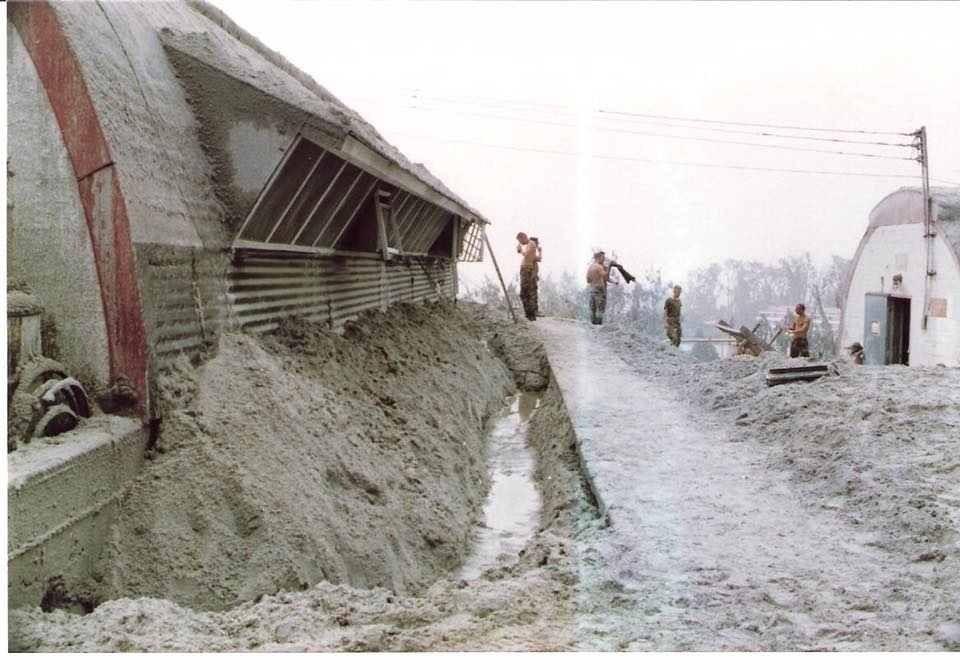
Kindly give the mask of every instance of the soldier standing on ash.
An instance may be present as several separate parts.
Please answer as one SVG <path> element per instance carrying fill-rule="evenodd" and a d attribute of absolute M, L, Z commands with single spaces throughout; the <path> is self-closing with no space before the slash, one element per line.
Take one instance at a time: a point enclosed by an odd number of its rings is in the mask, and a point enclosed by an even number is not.
<path fill-rule="evenodd" d="M 617 285 L 617 281 L 610 278 L 610 269 L 605 266 L 605 252 L 599 251 L 594 254 L 592 262 L 587 271 L 586 280 L 590 290 L 590 302 L 591 324 L 601 326 L 606 305 L 606 283 L 613 283 Z"/>
<path fill-rule="evenodd" d="M 521 254 L 520 277 L 520 296 L 526 318 L 531 321 L 535 321 L 538 308 L 538 298 L 537 293 L 539 252 L 537 242 L 521 231 L 516 237 L 518 242 L 517 252 Z"/>
<path fill-rule="evenodd" d="M 671 345 L 679 347 L 682 335 L 681 318 L 682 302 L 679 298 L 682 290 L 678 284 L 673 287 L 673 297 L 666 299 L 664 306 L 664 328 Z"/>

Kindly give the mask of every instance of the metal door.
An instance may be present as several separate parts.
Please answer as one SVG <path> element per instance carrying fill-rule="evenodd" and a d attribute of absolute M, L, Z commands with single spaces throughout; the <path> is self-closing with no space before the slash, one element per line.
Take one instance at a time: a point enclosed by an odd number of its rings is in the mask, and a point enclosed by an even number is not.
<path fill-rule="evenodd" d="M 865 294 L 865 301 L 863 347 L 864 353 L 864 364 L 873 365 L 884 365 L 885 361 L 887 325 L 887 295 Z"/>

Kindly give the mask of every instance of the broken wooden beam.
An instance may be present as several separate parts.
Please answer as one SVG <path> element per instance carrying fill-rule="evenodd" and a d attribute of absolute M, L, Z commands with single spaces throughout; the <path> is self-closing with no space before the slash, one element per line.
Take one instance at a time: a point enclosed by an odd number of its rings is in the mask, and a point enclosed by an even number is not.
<path fill-rule="evenodd" d="M 748 343 L 752 352 L 757 355 L 765 351 L 771 351 L 772 347 L 758 337 L 745 326 L 740 327 L 740 333 L 745 341 Z"/>
<path fill-rule="evenodd" d="M 822 377 L 833 374 L 839 374 L 839 369 L 833 364 L 819 364 L 815 365 L 798 366 L 782 368 L 772 368 L 766 373 L 765 380 L 767 385 L 770 386 L 799 381 L 813 381 Z"/>

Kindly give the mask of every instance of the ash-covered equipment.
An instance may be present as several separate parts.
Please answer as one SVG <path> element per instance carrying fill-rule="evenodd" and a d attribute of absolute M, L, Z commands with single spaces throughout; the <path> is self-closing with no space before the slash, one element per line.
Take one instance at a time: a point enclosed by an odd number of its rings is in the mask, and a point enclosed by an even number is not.
<path fill-rule="evenodd" d="M 7 292 L 8 345 L 8 452 L 15 450 L 17 441 L 29 442 L 33 437 L 52 436 L 76 428 L 80 418 L 91 416 L 89 399 L 81 384 L 71 377 L 59 362 L 42 356 L 41 328 L 43 304 L 37 297 L 23 290 L 14 289 Z"/>

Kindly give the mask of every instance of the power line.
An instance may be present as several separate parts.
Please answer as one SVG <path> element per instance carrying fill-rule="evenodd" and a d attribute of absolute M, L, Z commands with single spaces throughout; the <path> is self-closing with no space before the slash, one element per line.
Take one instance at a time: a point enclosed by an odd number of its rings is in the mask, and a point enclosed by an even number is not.
<path fill-rule="evenodd" d="M 771 124 L 701 119 L 697 118 L 647 114 L 599 109 L 599 113 L 645 118 L 693 122 L 771 128 L 817 132 L 824 132 L 881 135 L 914 136 L 914 133 L 858 130 L 850 129 L 820 128 Z"/>
<path fill-rule="evenodd" d="M 622 156 L 595 154 L 587 154 L 558 150 L 478 142 L 396 131 L 390 134 L 413 137 L 442 142 L 446 142 L 535 153 L 554 155 L 561 155 L 652 164 L 713 168 L 804 174 L 847 176 L 857 176 L 904 179 L 917 179 L 921 175 L 911 175 L 884 173 L 870 173 L 835 171 L 823 171 L 724 164 L 655 160 L 628 156 Z"/>
<path fill-rule="evenodd" d="M 606 109 L 591 110 L 602 114 L 637 118 L 679 121 L 741 126 L 817 132 L 898 136 L 911 137 L 915 136 L 914 132 L 876 131 L 857 129 L 843 129 L 797 126 L 749 122 L 706 119 L 690 117 L 661 115 Z M 440 92 L 441 95 L 509 103 L 516 105 L 536 106 L 564 110 L 580 111 L 568 106 L 551 103 L 544 103 L 470 94 L 449 94 Z M 423 89 L 416 87 L 407 87 L 384 84 L 381 88 L 413 92 L 422 97 L 427 97 L 435 94 L 424 94 Z"/>
<path fill-rule="evenodd" d="M 451 110 L 367 99 L 358 99 L 365 102 L 411 109 L 502 120 L 523 122 L 541 125 L 545 125 L 580 129 L 587 128 L 600 131 L 654 137 L 746 146 L 850 156 L 897 160 L 914 161 L 914 157 L 906 157 L 858 152 L 837 151 L 833 150 L 770 144 L 678 135 L 635 130 L 582 125 L 555 121 L 539 120 L 459 110 Z"/>
<path fill-rule="evenodd" d="M 615 120 L 664 127 L 688 129 L 719 133 L 728 133 L 827 142 L 916 148 L 916 144 L 909 144 L 874 141 L 862 141 L 833 138 L 803 136 L 724 128 L 714 128 L 676 124 L 647 119 L 685 119 L 689 117 L 673 117 L 653 115 L 639 115 L 633 118 Z M 561 111 L 544 111 L 544 113 L 563 116 L 580 115 L 580 111 L 573 113 L 571 107 L 550 103 L 542 103 L 530 101 L 518 101 L 505 98 L 464 94 L 466 98 L 481 100 L 491 100 L 514 105 L 537 106 Z M 916 133 L 883 133 L 876 131 L 828 129 L 768 124 L 754 124 L 743 122 L 730 122 L 693 119 L 694 122 L 713 123 L 728 123 L 743 126 L 752 126 L 795 129 L 810 132 L 840 132 L 874 134 L 887 134 L 913 137 Z M 451 102 L 455 104 L 477 104 L 464 99 L 437 96 L 424 94 L 422 89 L 383 84 L 366 87 L 411 92 L 411 97 Z M 383 101 L 366 99 L 375 104 L 387 104 L 415 109 L 453 113 L 465 113 L 459 110 L 448 110 L 405 105 Z M 839 175 L 853 175 L 906 178 L 913 178 L 908 175 L 895 175 L 841 172 L 835 172 Z M 933 182 L 954 186 L 960 186 L 960 182 L 933 178 Z M 515 120 L 550 124 L 554 122 L 506 117 L 506 120 Z M 630 130 L 598 127 L 597 130 L 631 133 Z M 479 103 L 483 106 L 506 109 L 513 108 L 500 104 L 487 104 Z M 690 138 L 696 140 L 719 142 L 712 138 Z M 824 152 L 851 155 L 860 155 L 850 152 Z M 756 146 L 780 148 L 776 145 L 756 144 Z M 881 157 L 907 160 L 916 160 L 893 156 Z M 538 113 L 536 110 L 516 109 L 523 112 Z M 788 149 L 810 150 L 802 147 L 784 147 Z M 557 124 L 580 128 L 580 124 Z M 629 114 L 625 112 L 604 112 L 612 114 Z M 958 171 L 945 170 L 951 174 Z M 774 168 L 759 168 L 767 171 Z M 834 174 L 825 171 L 820 174 Z M 461 140 L 449 140 L 457 143 Z"/>
<path fill-rule="evenodd" d="M 655 120 L 629 119 L 613 119 L 611 120 L 663 127 L 742 135 L 804 140 L 835 143 L 916 148 L 916 143 L 900 143 L 880 141 L 857 140 L 776 133 L 763 131 L 726 128 L 716 128 L 670 123 Z M 548 105 L 565 111 L 545 111 L 527 109 L 510 105 L 474 102 L 469 100 L 443 96 L 423 95 L 416 92 L 409 95 L 404 95 L 400 98 L 412 98 L 416 100 L 430 100 L 461 105 L 474 105 L 520 112 L 537 113 L 544 113 L 561 116 L 580 116 L 579 112 L 567 111 L 572 108 L 555 105 Z M 403 106 L 399 103 L 374 100 L 367 98 L 357 98 L 358 100 L 380 104 Z M 416 105 L 414 108 L 436 111 L 449 111 L 453 113 L 462 113 L 462 110 L 443 110 Z M 631 132 L 627 130 L 616 129 L 605 129 L 614 132 Z M 381 88 L 397 88 L 385 86 Z"/>

